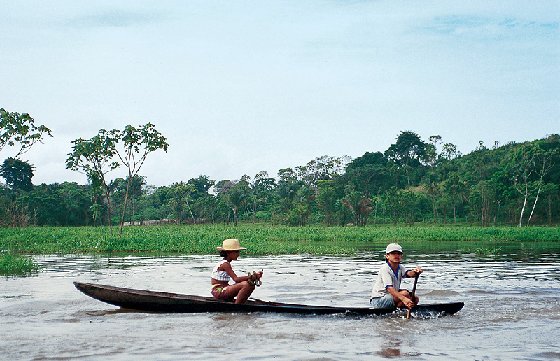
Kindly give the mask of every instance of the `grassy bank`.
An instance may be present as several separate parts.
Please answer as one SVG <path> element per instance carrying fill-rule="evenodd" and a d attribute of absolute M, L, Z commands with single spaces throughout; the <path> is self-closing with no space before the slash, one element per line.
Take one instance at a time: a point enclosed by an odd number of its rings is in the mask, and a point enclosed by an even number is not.
<path fill-rule="evenodd" d="M 560 227 L 518 227 L 418 226 L 318 227 L 292 227 L 255 224 L 242 224 L 236 227 L 223 225 L 163 226 L 126 227 L 121 238 L 116 227 L 111 230 L 105 227 L 48 227 L 0 228 L 0 250 L 18 254 L 98 254 L 115 253 L 188 254 L 212 254 L 216 252 L 215 248 L 226 238 L 239 238 L 248 249 L 247 253 L 255 255 L 272 254 L 295 254 L 299 253 L 320 254 L 350 254 L 367 250 L 380 250 L 389 242 L 397 241 L 408 249 L 432 251 L 451 251 L 476 252 L 482 250 L 500 250 L 504 251 L 526 249 L 539 252 L 560 251 Z"/>

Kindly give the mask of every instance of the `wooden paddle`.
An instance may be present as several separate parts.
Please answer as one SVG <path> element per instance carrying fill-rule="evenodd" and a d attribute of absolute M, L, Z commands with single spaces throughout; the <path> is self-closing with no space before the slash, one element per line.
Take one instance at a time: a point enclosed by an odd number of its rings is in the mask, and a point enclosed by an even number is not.
<path fill-rule="evenodd" d="M 411 294 L 411 298 L 414 303 L 415 298 L 415 294 L 417 282 L 419 277 L 419 275 L 418 273 L 415 277 L 413 287 Z M 411 313 L 411 309 L 407 309 L 407 312 L 406 319 L 410 319 Z"/>

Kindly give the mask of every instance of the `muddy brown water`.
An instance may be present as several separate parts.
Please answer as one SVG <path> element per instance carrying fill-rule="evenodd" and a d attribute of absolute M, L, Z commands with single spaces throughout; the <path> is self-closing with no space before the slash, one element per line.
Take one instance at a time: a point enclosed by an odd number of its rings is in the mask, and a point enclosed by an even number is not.
<path fill-rule="evenodd" d="M 395 315 L 359 317 L 268 314 L 159 314 L 124 311 L 81 294 L 74 288 L 72 281 L 92 282 L 126 287 L 202 295 L 209 295 L 209 270 L 220 259 L 216 256 L 154 257 L 72 257 L 44 256 L 34 258 L 44 269 L 36 276 L 0 279 L 0 356 L 6 360 L 259 360 L 371 360 L 392 358 L 418 360 L 559 360 L 560 353 L 560 256 L 548 253 L 528 259 L 510 255 L 483 258 L 472 255 L 411 254 L 402 262 L 406 265 L 420 264 L 425 270 L 418 283 L 417 292 L 423 303 L 464 301 L 465 308 L 454 316 L 407 320 Z M 370 253 L 352 257 L 279 256 L 244 258 L 232 264 L 237 271 L 264 269 L 263 286 L 255 290 L 254 297 L 266 300 L 322 305 L 366 306 L 376 270 L 382 261 L 378 255 Z M 411 279 L 405 284 L 411 289 Z"/>

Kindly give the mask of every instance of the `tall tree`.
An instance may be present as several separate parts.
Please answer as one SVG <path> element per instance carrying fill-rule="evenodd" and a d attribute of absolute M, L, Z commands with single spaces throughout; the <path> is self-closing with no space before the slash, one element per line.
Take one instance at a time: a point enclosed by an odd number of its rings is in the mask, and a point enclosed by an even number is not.
<path fill-rule="evenodd" d="M 130 188 L 128 194 L 128 196 L 130 207 L 127 208 L 127 214 L 125 218 L 130 221 L 135 220 L 137 203 L 142 194 L 144 185 L 146 184 L 145 177 L 135 175 L 130 183 L 127 179 L 117 178 L 110 182 L 109 186 L 111 190 L 112 198 L 112 202 L 116 209 L 123 209 L 126 192 L 128 185 Z"/>
<path fill-rule="evenodd" d="M 296 173 L 292 168 L 285 168 L 278 171 L 278 183 L 276 189 L 279 199 L 279 203 L 278 205 L 280 212 L 285 213 L 289 211 L 295 198 L 296 193 L 298 189 L 302 186 L 302 182 L 298 180 Z"/>
<path fill-rule="evenodd" d="M 362 192 L 356 191 L 352 185 L 348 185 L 345 190 L 345 196 L 342 200 L 342 204 L 351 211 L 354 216 L 354 224 L 358 226 L 365 226 L 369 215 L 373 209 L 371 205 L 371 199 L 365 196 Z"/>
<path fill-rule="evenodd" d="M 119 163 L 114 160 L 116 153 L 116 141 L 114 137 L 104 129 L 101 129 L 96 136 L 86 140 L 81 138 L 73 141 L 72 152 L 68 154 L 66 161 L 66 168 L 85 173 L 93 186 L 101 189 L 104 195 L 108 210 L 107 219 L 108 226 L 111 226 L 111 217 L 112 213 L 110 189 L 105 176 L 109 172 L 119 167 Z"/>
<path fill-rule="evenodd" d="M 321 180 L 329 180 L 344 173 L 345 165 L 349 162 L 349 156 L 337 157 L 333 157 L 325 155 L 314 159 L 309 162 L 304 166 L 296 167 L 296 174 L 298 179 L 302 181 L 308 186 L 314 189 L 317 187 L 317 182 Z"/>
<path fill-rule="evenodd" d="M 521 195 L 523 199 L 519 217 L 518 227 L 522 227 L 525 210 L 528 205 L 529 198 L 533 198 L 533 205 L 527 223 L 528 225 L 531 220 L 541 192 L 544 184 L 543 179 L 553 166 L 552 160 L 554 156 L 554 151 L 542 149 L 540 142 L 524 143 L 512 153 L 510 164 L 515 187 Z"/>
<path fill-rule="evenodd" d="M 229 191 L 234 187 L 237 182 L 229 180 L 220 180 L 215 184 L 214 189 L 216 193 L 216 204 L 218 215 L 218 217 L 225 221 L 228 224 L 235 217 L 231 217 L 232 212 L 232 208 L 229 197 Z"/>
<path fill-rule="evenodd" d="M 227 199 L 233 213 L 233 217 L 234 225 L 236 226 L 238 225 L 239 213 L 240 209 L 247 205 L 250 200 L 251 192 L 249 183 L 250 179 L 248 176 L 244 176 L 237 182 L 235 182 L 233 186 L 228 190 L 227 195 Z"/>
<path fill-rule="evenodd" d="M 137 176 L 149 154 L 159 149 L 167 151 L 168 145 L 166 139 L 160 132 L 156 130 L 154 124 L 149 123 L 136 127 L 128 125 L 121 131 L 113 129 L 110 133 L 111 137 L 117 146 L 115 148 L 115 153 L 120 161 L 127 169 L 128 175 L 123 207 L 120 223 L 120 228 L 119 232 L 122 233 L 122 229 L 126 212 L 131 184 L 135 176 Z"/>
<path fill-rule="evenodd" d="M 0 152 L 7 146 L 18 146 L 19 148 L 15 156 L 16 158 L 30 148 L 37 142 L 41 142 L 44 136 L 47 135 L 52 137 L 51 130 L 43 125 L 35 125 L 34 119 L 27 113 L 8 112 L 4 108 L 0 108 Z"/>
<path fill-rule="evenodd" d="M 204 175 L 200 175 L 199 177 L 189 179 L 187 184 L 193 187 L 191 195 L 192 202 L 191 209 L 194 215 L 193 222 L 197 223 L 200 222 L 204 222 L 208 220 L 213 221 L 216 213 L 216 206 L 215 197 L 209 193 L 210 189 L 215 185 L 215 181 Z"/>
<path fill-rule="evenodd" d="M 345 219 L 343 219 L 342 215 L 337 216 L 340 211 L 341 204 L 340 200 L 344 197 L 343 183 L 338 181 L 336 180 L 324 180 L 318 182 L 318 186 L 316 200 L 318 208 L 323 214 L 324 218 L 324 222 L 328 225 L 334 225 L 338 223 L 344 224 Z"/>
<path fill-rule="evenodd" d="M 187 214 L 191 219 L 194 224 L 195 218 L 193 214 L 192 209 L 190 204 L 192 200 L 192 195 L 194 192 L 194 185 L 182 182 L 175 183 L 170 187 L 171 195 L 170 204 L 172 209 L 174 213 L 177 224 L 179 224 L 184 220 Z"/>
<path fill-rule="evenodd" d="M 266 171 L 262 171 L 256 174 L 251 185 L 252 193 L 252 209 L 253 221 L 255 221 L 257 216 L 257 212 L 266 212 L 266 219 L 271 219 L 270 209 L 275 199 L 275 194 L 276 182 L 274 178 L 270 177 Z"/>
<path fill-rule="evenodd" d="M 373 153 L 367 152 L 365 154 L 351 161 L 346 168 L 346 178 L 348 183 L 352 184 L 355 190 L 362 192 L 368 198 L 374 195 L 378 195 L 383 191 L 389 188 L 390 184 L 390 171 L 387 158 L 382 153 L 378 152 Z"/>
<path fill-rule="evenodd" d="M 423 165 L 429 161 L 429 155 L 433 153 L 428 151 L 429 145 L 421 140 L 421 139 L 416 133 L 409 131 L 402 131 L 397 138 L 396 143 L 392 144 L 385 153 L 386 157 L 395 164 L 398 170 L 403 172 L 406 179 L 406 185 L 408 186 L 412 185 L 420 179 L 420 175 L 419 172 Z"/>

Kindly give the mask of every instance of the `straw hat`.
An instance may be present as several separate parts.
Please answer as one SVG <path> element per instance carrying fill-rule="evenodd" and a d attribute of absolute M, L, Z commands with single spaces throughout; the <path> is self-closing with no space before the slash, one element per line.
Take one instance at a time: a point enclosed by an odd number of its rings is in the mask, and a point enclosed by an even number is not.
<path fill-rule="evenodd" d="M 240 243 L 238 239 L 224 239 L 222 247 L 217 247 L 217 250 L 222 251 L 233 251 L 243 250 L 247 249 L 244 247 L 240 247 Z"/>

